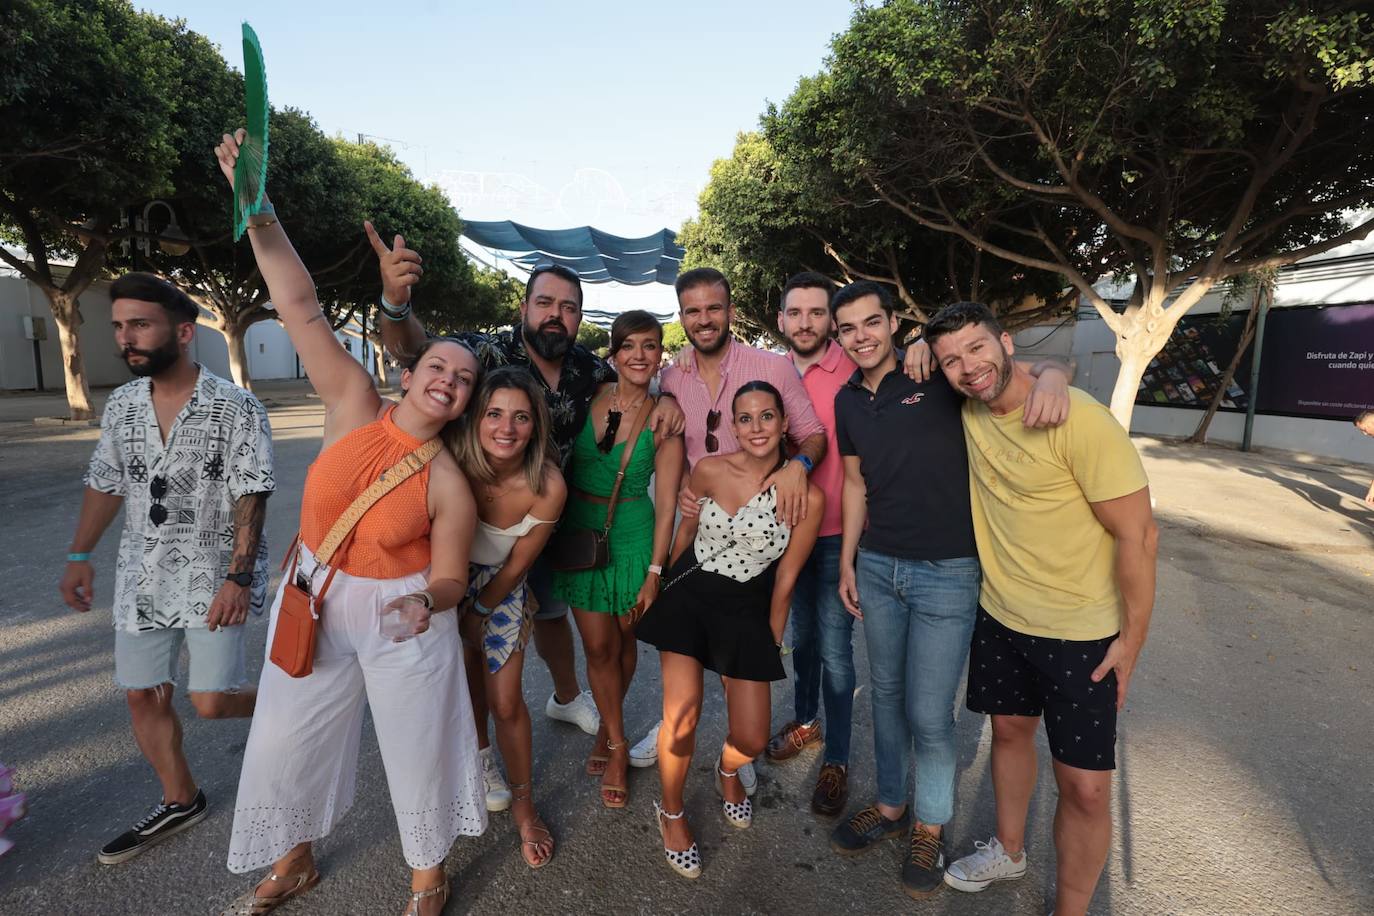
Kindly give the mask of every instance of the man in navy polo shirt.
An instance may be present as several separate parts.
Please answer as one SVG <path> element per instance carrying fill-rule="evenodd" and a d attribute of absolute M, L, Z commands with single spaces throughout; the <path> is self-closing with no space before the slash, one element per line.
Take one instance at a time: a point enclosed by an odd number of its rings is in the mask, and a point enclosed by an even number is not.
<path fill-rule="evenodd" d="M 837 441 L 844 463 L 839 593 L 848 611 L 863 623 L 870 663 L 878 800 L 833 831 L 830 843 L 838 854 L 855 854 L 910 829 L 909 850 L 902 867 L 903 889 L 913 897 L 927 897 L 943 887 L 944 855 L 943 825 L 952 817 L 955 774 L 954 703 L 976 616 L 981 576 L 972 524 L 967 456 L 961 422 L 962 398 L 939 374 L 920 383 L 906 376 L 893 339 L 899 325 L 889 293 L 881 285 L 863 280 L 838 290 L 831 303 L 840 344 L 859 368 L 835 398 Z M 1058 367 L 1040 376 L 1038 396 L 1067 399 L 1067 373 Z M 914 743 L 917 777 L 913 817 L 905 786 Z"/>

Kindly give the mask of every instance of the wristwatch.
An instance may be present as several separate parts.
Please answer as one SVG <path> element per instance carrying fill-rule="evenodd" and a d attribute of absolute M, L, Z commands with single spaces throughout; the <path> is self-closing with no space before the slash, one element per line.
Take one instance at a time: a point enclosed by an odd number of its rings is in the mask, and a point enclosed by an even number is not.
<path fill-rule="evenodd" d="M 232 572 L 225 575 L 225 580 L 246 588 L 252 585 L 253 573 L 250 571 L 236 573 Z"/>

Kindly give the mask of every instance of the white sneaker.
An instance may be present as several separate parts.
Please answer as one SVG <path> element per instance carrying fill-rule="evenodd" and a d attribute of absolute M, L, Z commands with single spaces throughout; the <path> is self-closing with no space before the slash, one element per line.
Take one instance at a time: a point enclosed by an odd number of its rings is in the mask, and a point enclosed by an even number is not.
<path fill-rule="evenodd" d="M 738 776 L 743 787 L 747 797 L 752 797 L 756 792 L 758 783 L 756 771 L 752 761 L 741 766 L 738 771 Z"/>
<path fill-rule="evenodd" d="M 658 734 L 663 721 L 659 720 L 646 735 L 631 748 L 629 755 L 629 762 L 632 767 L 641 768 L 653 767 L 656 763 L 658 753 L 657 746 Z"/>
<path fill-rule="evenodd" d="M 974 853 L 959 859 L 948 866 L 944 876 L 945 883 L 955 889 L 967 892 L 980 892 L 996 881 L 1015 879 L 1023 877 L 1027 869 L 1028 857 L 1024 851 L 1019 862 L 1013 861 L 1003 848 L 999 840 L 995 836 L 987 843 L 976 840 Z"/>
<path fill-rule="evenodd" d="M 589 690 L 584 690 L 573 700 L 565 704 L 559 704 L 555 694 L 551 694 L 545 708 L 545 714 L 550 718 L 576 725 L 589 735 L 596 735 L 600 726 L 600 715 Z"/>
<path fill-rule="evenodd" d="M 496 761 L 493 748 L 489 747 L 479 750 L 485 791 L 485 802 L 488 812 L 497 812 L 507 810 L 512 802 L 512 794 Z"/>

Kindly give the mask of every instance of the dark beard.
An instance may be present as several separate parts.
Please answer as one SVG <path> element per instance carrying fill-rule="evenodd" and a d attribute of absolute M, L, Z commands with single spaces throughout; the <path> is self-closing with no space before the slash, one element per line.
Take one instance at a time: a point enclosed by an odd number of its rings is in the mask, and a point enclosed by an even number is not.
<path fill-rule="evenodd" d="M 554 361 L 562 359 L 572 345 L 572 339 L 560 325 L 558 330 L 536 330 L 526 323 L 523 327 L 523 335 L 527 345 L 543 359 Z"/>
<path fill-rule="evenodd" d="M 1002 361 L 998 369 L 997 381 L 993 389 L 986 398 L 987 401 L 995 400 L 1007 389 L 1013 374 L 1013 357 L 1007 355 L 1003 352 Z"/>
<path fill-rule="evenodd" d="M 696 351 L 705 355 L 711 355 L 720 351 L 726 344 L 731 336 L 727 330 L 718 335 L 714 345 L 708 348 L 700 345 L 695 338 L 689 335 L 689 340 L 691 344 Z"/>
<path fill-rule="evenodd" d="M 829 338 L 824 336 L 818 336 L 814 345 L 808 350 L 802 348 L 792 337 L 786 337 L 787 344 L 795 354 L 800 357 L 807 358 L 815 354 L 823 349 L 829 341 Z"/>
<path fill-rule="evenodd" d="M 152 350 L 140 350 L 129 348 L 120 353 L 130 371 L 135 375 L 141 377 L 156 376 L 164 372 L 178 361 L 181 355 L 181 348 L 173 337 L 161 346 Z M 143 356 L 146 360 L 140 364 L 132 364 L 128 358 L 133 355 Z"/>

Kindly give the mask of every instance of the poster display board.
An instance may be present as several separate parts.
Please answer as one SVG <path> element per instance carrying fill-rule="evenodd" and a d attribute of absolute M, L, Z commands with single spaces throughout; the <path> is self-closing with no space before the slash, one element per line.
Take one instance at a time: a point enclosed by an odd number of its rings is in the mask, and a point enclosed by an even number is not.
<path fill-rule="evenodd" d="M 1256 413 L 1324 419 L 1350 420 L 1362 410 L 1374 410 L 1374 304 L 1274 308 L 1267 315 Z M 1247 316 L 1241 310 L 1223 319 L 1216 315 L 1185 316 L 1143 376 L 1135 403 L 1145 405 L 1205 409 L 1220 383 L 1223 372 L 1234 355 Z M 1249 407 L 1252 348 L 1247 348 L 1223 397 L 1221 410 L 1244 411 Z"/>

